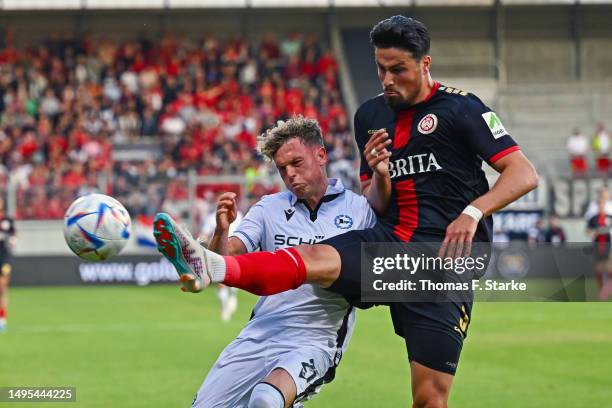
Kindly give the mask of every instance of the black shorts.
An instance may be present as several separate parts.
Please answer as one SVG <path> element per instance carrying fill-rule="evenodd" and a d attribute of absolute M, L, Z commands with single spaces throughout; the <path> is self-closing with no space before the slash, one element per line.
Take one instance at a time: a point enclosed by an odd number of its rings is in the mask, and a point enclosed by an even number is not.
<path fill-rule="evenodd" d="M 409 360 L 422 364 L 427 367 L 454 375 L 455 373 L 470 320 L 472 305 L 471 300 L 462 302 L 397 302 L 388 304 L 396 334 L 404 338 L 406 342 Z M 378 226 L 370 229 L 352 231 L 331 238 L 322 242 L 335 248 L 341 256 L 341 269 L 339 278 L 328 289 L 345 297 L 351 305 L 363 309 L 379 305 L 361 302 L 361 244 L 365 242 L 400 242 L 391 231 Z M 413 242 L 438 242 L 440 237 L 422 236 L 413 236 Z"/>

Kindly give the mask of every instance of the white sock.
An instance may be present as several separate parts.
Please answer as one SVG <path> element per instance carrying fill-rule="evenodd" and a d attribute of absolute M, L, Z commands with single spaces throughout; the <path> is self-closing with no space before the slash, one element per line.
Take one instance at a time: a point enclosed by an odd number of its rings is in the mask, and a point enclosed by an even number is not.
<path fill-rule="evenodd" d="M 214 252 L 207 249 L 203 249 L 206 253 L 206 261 L 209 272 L 210 277 L 212 282 L 218 283 L 223 282 L 225 278 L 226 268 L 226 262 L 222 256 Z"/>
<path fill-rule="evenodd" d="M 259 383 L 254 388 L 249 399 L 248 408 L 284 408 L 285 404 L 284 396 L 282 394 L 279 389 L 267 383 Z"/>

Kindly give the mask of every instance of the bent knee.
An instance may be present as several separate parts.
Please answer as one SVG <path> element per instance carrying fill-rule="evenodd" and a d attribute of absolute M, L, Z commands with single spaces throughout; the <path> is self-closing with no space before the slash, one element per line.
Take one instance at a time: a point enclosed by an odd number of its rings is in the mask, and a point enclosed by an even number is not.
<path fill-rule="evenodd" d="M 448 391 L 442 386 L 437 386 L 432 383 L 420 386 L 414 393 L 413 400 L 414 408 L 446 408 L 447 406 Z"/>
<path fill-rule="evenodd" d="M 414 408 L 447 408 L 447 402 L 450 391 L 450 384 L 447 384 L 443 381 L 438 381 L 437 379 L 433 378 L 429 380 L 421 383 L 414 389 L 413 401 L 414 403 Z"/>
<path fill-rule="evenodd" d="M 306 266 L 307 274 L 307 282 L 314 283 L 323 287 L 328 287 L 339 278 L 341 266 L 341 259 L 337 250 L 332 246 L 324 244 L 317 244 L 313 245 L 301 245 L 294 247 L 302 258 Z"/>

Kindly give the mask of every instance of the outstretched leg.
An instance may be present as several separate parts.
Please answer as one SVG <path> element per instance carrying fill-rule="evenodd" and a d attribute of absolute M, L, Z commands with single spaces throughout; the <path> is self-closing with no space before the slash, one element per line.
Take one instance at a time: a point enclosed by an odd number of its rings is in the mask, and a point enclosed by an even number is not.
<path fill-rule="evenodd" d="M 341 263 L 339 253 L 331 246 L 322 244 L 312 245 L 302 245 L 297 247 L 282 249 L 275 252 L 258 252 L 235 256 L 222 256 L 200 246 L 194 238 L 166 214 L 161 213 L 156 216 L 154 223 L 154 231 L 159 251 L 173 264 L 179 275 L 184 291 L 199 292 L 211 282 L 215 282 L 242 289 L 258 295 L 270 295 L 297 288 L 305 282 L 316 284 L 323 287 L 329 287 L 339 276 Z"/>

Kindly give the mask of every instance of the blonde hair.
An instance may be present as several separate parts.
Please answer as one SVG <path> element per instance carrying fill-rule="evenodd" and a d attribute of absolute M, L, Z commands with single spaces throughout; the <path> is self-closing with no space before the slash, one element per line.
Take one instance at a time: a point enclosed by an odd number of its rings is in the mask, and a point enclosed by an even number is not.
<path fill-rule="evenodd" d="M 291 139 L 296 138 L 300 139 L 305 145 L 312 146 L 324 146 L 322 132 L 317 120 L 303 117 L 302 115 L 292 116 L 288 121 L 279 120 L 274 128 L 268 130 L 258 137 L 257 151 L 264 157 L 266 161 L 273 161 L 274 157 L 277 152 L 285 143 Z"/>

